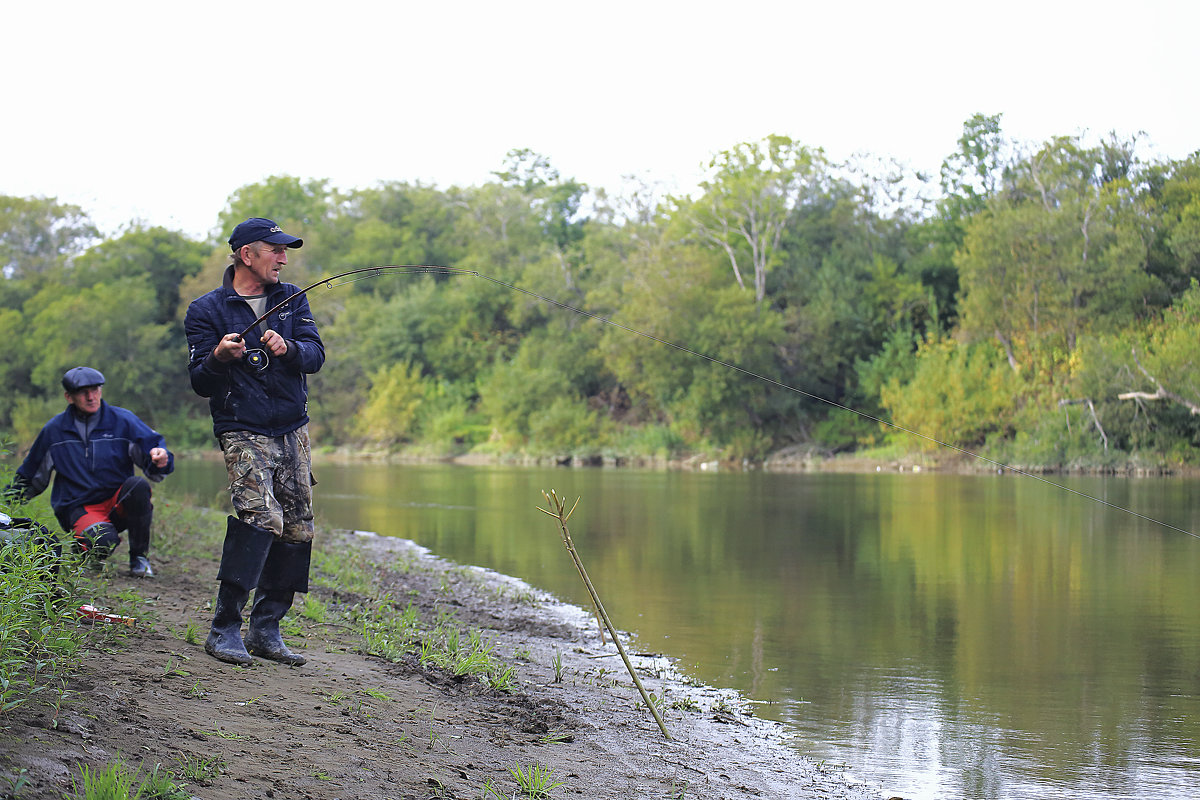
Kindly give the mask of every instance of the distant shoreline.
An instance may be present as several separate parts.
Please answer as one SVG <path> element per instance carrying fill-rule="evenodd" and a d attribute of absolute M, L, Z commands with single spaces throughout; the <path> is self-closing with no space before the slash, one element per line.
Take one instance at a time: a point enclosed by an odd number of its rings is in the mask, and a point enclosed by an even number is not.
<path fill-rule="evenodd" d="M 559 467 L 568 468 L 636 469 L 660 471 L 675 471 L 802 473 L 841 473 L 858 474 L 881 473 L 990 474 L 1028 474 L 1038 476 L 1200 477 L 1200 467 L 1185 465 L 1151 465 L 1130 463 L 1123 467 L 1104 467 L 1080 465 L 1064 468 L 1035 465 L 1004 464 L 981 456 L 973 457 L 961 454 L 941 458 L 919 453 L 907 453 L 889 457 L 877 457 L 848 454 L 825 455 L 810 448 L 795 447 L 782 450 L 760 461 L 733 461 L 716 459 L 702 455 L 668 459 L 639 456 L 539 456 L 473 453 L 453 455 L 425 455 L 392 451 L 339 448 L 335 450 L 313 450 L 313 463 L 451 464 L 465 466 Z M 221 453 L 215 448 L 177 452 L 177 457 L 200 460 L 221 460 Z"/>

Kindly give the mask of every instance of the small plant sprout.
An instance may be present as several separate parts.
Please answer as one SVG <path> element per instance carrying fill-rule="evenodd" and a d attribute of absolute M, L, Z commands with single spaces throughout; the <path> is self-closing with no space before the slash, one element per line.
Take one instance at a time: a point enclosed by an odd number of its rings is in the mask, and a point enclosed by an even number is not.
<path fill-rule="evenodd" d="M 555 677 L 553 681 L 560 684 L 563 680 L 564 667 L 563 656 L 561 651 L 556 650 L 553 657 L 552 662 Z"/>
<path fill-rule="evenodd" d="M 169 659 L 163 673 L 163 677 L 179 676 L 180 677 L 188 677 L 189 673 L 176 666 L 174 656 L 169 658 Z"/>
<path fill-rule="evenodd" d="M 168 770 L 163 769 L 161 764 L 155 764 L 150 773 L 145 776 L 140 788 L 140 793 L 132 796 L 141 797 L 147 800 L 189 800 L 192 796 L 190 792 L 185 791 L 183 787 L 176 784 L 172 773 Z"/>
<path fill-rule="evenodd" d="M 553 769 L 535 763 L 526 770 L 516 763 L 509 771 L 517 782 L 525 798 L 532 800 L 539 800 L 543 798 L 549 798 L 552 790 L 565 785 L 562 781 L 553 781 Z"/>
<path fill-rule="evenodd" d="M 483 786 L 483 795 L 482 800 L 508 800 L 505 794 L 493 784 L 492 779 L 487 778 Z"/>
<path fill-rule="evenodd" d="M 224 771 L 225 763 L 219 756 L 194 756 L 185 753 L 178 757 L 179 767 L 178 773 L 182 777 L 205 786 Z"/>
<path fill-rule="evenodd" d="M 228 740 L 241 740 L 245 738 L 245 735 L 223 731 L 218 729 L 219 730 L 207 731 L 200 731 L 201 735 L 214 736 Z"/>
<path fill-rule="evenodd" d="M 516 688 L 517 682 L 515 668 L 510 665 L 501 669 L 494 670 L 488 673 L 485 680 L 489 687 L 498 692 L 509 692 Z"/>
<path fill-rule="evenodd" d="M 25 777 L 28 771 L 27 768 L 20 768 L 14 777 L 4 776 L 4 780 L 8 785 L 8 795 L 16 799 L 20 794 L 29 784 L 29 780 Z"/>
<path fill-rule="evenodd" d="M 678 710 L 693 712 L 699 711 L 700 707 L 697 701 L 691 697 L 684 697 L 673 701 L 670 705 L 671 708 Z"/>

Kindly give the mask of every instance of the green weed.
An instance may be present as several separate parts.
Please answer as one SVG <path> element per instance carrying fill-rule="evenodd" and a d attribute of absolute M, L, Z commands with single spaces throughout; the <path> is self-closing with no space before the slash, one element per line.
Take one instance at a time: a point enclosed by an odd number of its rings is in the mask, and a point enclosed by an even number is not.
<path fill-rule="evenodd" d="M 82 800 L 129 800 L 142 797 L 136 773 L 119 760 L 107 766 L 95 769 L 86 764 L 80 765 L 81 781 L 71 780 L 75 795 Z"/>
<path fill-rule="evenodd" d="M 517 688 L 516 669 L 511 665 L 493 670 L 486 675 L 485 681 L 490 688 L 499 692 L 510 692 Z"/>
<path fill-rule="evenodd" d="M 328 619 L 329 611 L 327 604 L 320 598 L 313 594 L 306 594 L 300 612 L 303 617 L 317 624 L 325 623 Z"/>
<path fill-rule="evenodd" d="M 25 777 L 28 771 L 26 768 L 20 768 L 14 776 L 3 776 L 4 782 L 8 785 L 7 794 L 15 800 L 25 788 L 30 785 L 28 779 Z"/>
<path fill-rule="evenodd" d="M 526 770 L 517 764 L 508 770 L 517 782 L 524 796 L 530 800 L 537 800 L 550 797 L 550 793 L 553 789 L 566 785 L 562 781 L 553 781 L 553 769 L 535 763 Z"/>
<path fill-rule="evenodd" d="M 39 695 L 63 694 L 67 679 L 78 663 L 80 650 L 92 631 L 76 624 L 76 611 L 81 601 L 68 561 L 59 559 L 50 547 L 30 541 L 0 541 L 0 625 L 0 718 Z M 55 566 L 59 567 L 58 576 L 51 570 Z M 22 512 L 15 509 L 11 512 L 14 516 Z"/>
<path fill-rule="evenodd" d="M 176 758 L 179 764 L 179 774 L 189 780 L 205 785 L 224 772 L 225 762 L 218 756 L 194 756 L 185 753 Z"/>
<path fill-rule="evenodd" d="M 228 732 L 220 730 L 215 730 L 213 731 L 200 731 L 199 734 L 207 736 L 214 736 L 228 740 L 241 740 L 247 738 L 241 734 Z"/>
<path fill-rule="evenodd" d="M 190 800 L 191 794 L 185 791 L 185 787 L 175 784 L 175 776 L 168 771 L 162 769 L 160 764 L 156 764 L 149 774 L 145 777 L 141 785 L 141 797 L 145 800 Z"/>
<path fill-rule="evenodd" d="M 700 707 L 697 701 L 690 697 L 686 697 L 673 701 L 670 705 L 671 708 L 678 710 L 693 712 L 699 711 Z"/>
<path fill-rule="evenodd" d="M 179 676 L 180 677 L 187 677 L 191 674 L 176 666 L 174 656 L 169 658 L 168 663 L 163 672 L 163 677 Z"/>
<path fill-rule="evenodd" d="M 74 793 L 81 800 L 188 800 L 192 796 L 175 782 L 175 777 L 158 764 L 146 775 L 140 777 L 139 770 L 131 767 L 120 760 L 95 770 L 86 764 L 80 765 L 81 780 L 72 779 Z"/>

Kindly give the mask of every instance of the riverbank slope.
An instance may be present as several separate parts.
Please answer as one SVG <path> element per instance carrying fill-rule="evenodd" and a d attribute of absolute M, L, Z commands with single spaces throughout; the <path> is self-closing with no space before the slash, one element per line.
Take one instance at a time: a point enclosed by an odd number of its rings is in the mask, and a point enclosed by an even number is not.
<path fill-rule="evenodd" d="M 216 661 L 203 653 L 224 519 L 210 514 L 193 524 L 188 514 L 164 504 L 156 527 L 155 580 L 139 582 L 120 569 L 123 550 L 105 572 L 83 583 L 97 604 L 138 619 L 132 626 L 97 624 L 78 673 L 71 677 L 65 702 L 30 702 L 0 720 L 0 796 L 20 782 L 20 800 L 52 800 L 82 796 L 81 766 L 94 771 L 119 762 L 142 771 L 169 771 L 189 796 L 211 800 L 398 800 L 402 798 L 523 798 L 517 774 L 546 769 L 555 788 L 547 796 L 599 798 L 827 798 L 877 800 L 885 794 L 802 758 L 786 746 L 781 727 L 752 717 L 734 693 L 691 684 L 674 673 L 666 659 L 650 654 L 633 655 L 640 677 L 664 716 L 670 739 L 664 737 L 634 686 L 610 640 L 601 641 L 594 619 L 515 579 L 447 562 L 406 541 L 344 532 L 319 533 L 312 590 L 289 616 L 284 636 L 310 660 L 298 669 L 263 661 L 242 669 Z M 354 628 L 355 610 L 410 606 L 421 619 L 483 638 L 495 658 L 516 670 L 508 692 L 430 665 L 412 651 L 394 658 L 366 655 L 362 631 Z"/>

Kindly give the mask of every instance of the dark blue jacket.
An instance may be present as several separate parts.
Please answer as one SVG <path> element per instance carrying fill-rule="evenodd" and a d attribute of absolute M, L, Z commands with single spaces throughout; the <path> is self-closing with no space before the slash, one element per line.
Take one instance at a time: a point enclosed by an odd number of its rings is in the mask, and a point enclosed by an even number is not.
<path fill-rule="evenodd" d="M 231 265 L 226 271 L 222 287 L 200 297 L 191 303 L 185 317 L 185 329 L 189 350 L 189 370 L 192 388 L 200 395 L 208 398 L 215 436 L 230 431 L 246 431 L 268 436 L 281 436 L 308 423 L 306 374 L 318 372 L 325 360 L 324 348 L 305 295 L 299 295 L 290 300 L 245 337 L 248 350 L 261 349 L 260 334 L 270 328 L 288 341 L 288 353 L 282 357 L 271 356 L 265 369 L 260 370 L 243 359 L 228 363 L 217 360 L 212 353 L 224 335 L 241 332 L 253 323 L 257 315 L 232 287 L 233 269 Z M 269 310 L 296 292 L 299 288 L 289 283 L 277 283 L 269 289 L 265 307 Z"/>
<path fill-rule="evenodd" d="M 133 473 L 136 465 L 151 480 L 157 482 L 173 471 L 173 454 L 169 454 L 167 466 L 161 468 L 154 466 L 149 455 L 151 448 L 166 447 L 165 439 L 128 410 L 102 402 L 86 442 L 80 435 L 71 406 L 51 419 L 42 429 L 17 472 L 15 484 L 25 498 L 37 496 L 49 485 L 53 474 L 51 506 L 65 529 L 70 529 L 73 509 L 110 498 Z"/>

